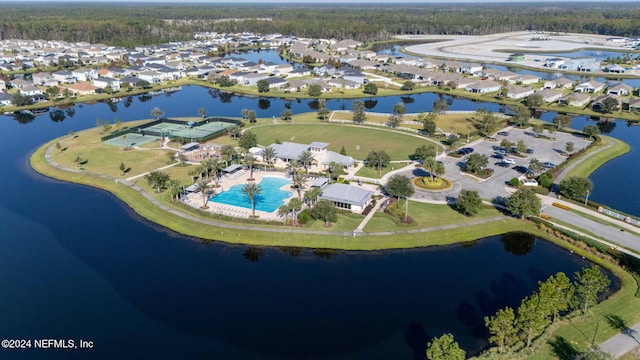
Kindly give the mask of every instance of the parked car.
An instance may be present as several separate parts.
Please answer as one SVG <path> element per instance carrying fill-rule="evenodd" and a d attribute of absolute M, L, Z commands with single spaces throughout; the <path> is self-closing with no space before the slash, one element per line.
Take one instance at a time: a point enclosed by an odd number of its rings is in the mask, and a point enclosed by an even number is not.
<path fill-rule="evenodd" d="M 496 159 L 500 159 L 500 160 L 504 158 L 504 156 L 505 155 L 496 153 L 492 155 L 491 156 L 491 157 Z"/>
<path fill-rule="evenodd" d="M 540 164 L 545 168 L 550 169 L 551 169 L 555 168 L 557 165 L 553 163 L 549 162 L 544 162 Z"/>
<path fill-rule="evenodd" d="M 507 168 L 511 165 L 503 161 L 500 162 L 497 162 L 495 165 L 502 167 Z"/>
<path fill-rule="evenodd" d="M 510 158 L 505 158 L 507 159 L 503 159 L 503 163 L 504 162 L 508 164 L 516 164 L 516 161 L 514 159 Z"/>
<path fill-rule="evenodd" d="M 524 174 L 528 176 L 530 176 L 534 175 L 533 171 L 532 171 L 528 168 L 524 166 L 515 166 L 513 169 L 519 173 Z"/>
<path fill-rule="evenodd" d="M 529 147 L 526 151 L 527 154 L 532 154 L 534 153 L 534 149 L 530 148 Z"/>
<path fill-rule="evenodd" d="M 469 147 L 464 147 L 466 148 L 461 148 L 459 151 L 459 153 L 464 154 L 462 155 L 470 154 L 474 152 L 474 149 Z"/>
<path fill-rule="evenodd" d="M 505 136 L 509 136 L 509 132 L 507 131 L 501 131 L 497 133 L 498 135 Z"/>

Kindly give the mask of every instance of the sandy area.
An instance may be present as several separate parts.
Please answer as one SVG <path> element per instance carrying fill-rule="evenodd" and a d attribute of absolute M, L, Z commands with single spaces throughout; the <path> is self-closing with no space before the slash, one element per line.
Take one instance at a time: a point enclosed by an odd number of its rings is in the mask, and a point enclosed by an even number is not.
<path fill-rule="evenodd" d="M 400 36 L 399 38 L 411 40 L 445 40 L 437 42 L 409 46 L 405 49 L 410 52 L 426 56 L 443 57 L 468 61 L 498 63 L 507 65 L 512 64 L 508 60 L 508 54 L 515 52 L 539 51 L 550 52 L 575 51 L 587 48 L 618 51 L 629 50 L 621 45 L 612 45 L 607 43 L 608 36 L 587 34 L 574 34 L 574 33 L 555 35 L 524 31 L 520 32 L 504 33 L 479 36 L 415 35 Z M 527 55 L 526 60 L 516 64 L 537 68 L 543 68 L 545 56 L 541 55 Z M 544 38 L 547 40 L 532 40 L 536 38 Z"/>

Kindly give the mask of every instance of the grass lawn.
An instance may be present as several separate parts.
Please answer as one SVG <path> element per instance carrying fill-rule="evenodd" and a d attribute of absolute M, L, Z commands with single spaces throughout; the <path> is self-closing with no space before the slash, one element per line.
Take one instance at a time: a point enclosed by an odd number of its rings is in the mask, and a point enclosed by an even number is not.
<path fill-rule="evenodd" d="M 403 165 L 395 163 L 381 169 L 381 172 L 377 169 L 366 166 L 362 166 L 355 174 L 357 176 L 379 179 L 387 173 L 393 170 L 391 168 L 399 168 Z"/>
<path fill-rule="evenodd" d="M 338 213 L 338 220 L 336 223 L 332 223 L 330 227 L 324 227 L 324 222 L 320 220 L 311 220 L 307 225 L 307 229 L 312 230 L 334 231 L 337 232 L 347 232 L 355 230 L 365 217 L 363 215 L 347 213 Z"/>
<path fill-rule="evenodd" d="M 168 164 L 169 156 L 172 152 L 167 150 L 136 150 L 134 149 L 126 151 L 121 147 L 103 144 L 100 138 L 105 135 L 102 131 L 94 128 L 78 133 L 74 136 L 67 136 L 59 140 L 60 145 L 64 151 L 58 151 L 54 149 L 51 154 L 53 160 L 64 166 L 71 168 L 77 168 L 75 160 L 78 155 L 84 162 L 83 167 L 86 171 L 105 174 L 116 177 L 128 177 L 146 172 Z M 130 170 L 123 176 L 119 168 L 121 162 Z"/>
<path fill-rule="evenodd" d="M 442 226 L 469 222 L 480 219 L 501 216 L 501 213 L 492 207 L 485 207 L 474 217 L 468 217 L 461 214 L 453 209 L 448 205 L 433 204 L 410 201 L 408 208 L 408 215 L 415 220 L 410 224 L 402 223 L 385 213 L 377 212 L 364 229 L 365 232 L 389 231 L 410 229 Z M 404 205 L 404 200 L 401 200 L 401 204 Z"/>
<path fill-rule="evenodd" d="M 630 146 L 622 141 L 606 136 L 602 137 L 615 144 L 611 147 L 603 150 L 588 158 L 588 160 L 580 163 L 576 166 L 568 173 L 566 178 L 574 176 L 587 177 L 593 173 L 597 169 L 604 164 L 614 158 L 624 154 L 630 150 Z M 596 151 L 607 145 L 604 141 L 600 146 L 595 146 L 588 150 L 589 153 Z"/>
<path fill-rule="evenodd" d="M 383 129 L 375 129 L 359 126 L 331 124 L 303 124 L 292 123 L 288 124 L 260 126 L 250 129 L 258 138 L 258 143 L 266 146 L 278 140 L 302 143 L 310 143 L 314 141 L 329 142 L 329 150 L 339 152 L 344 145 L 347 154 L 357 159 L 364 159 L 371 150 L 382 149 L 389 154 L 392 160 L 408 160 L 417 147 L 427 144 L 432 144 L 428 140 L 418 137 L 400 133 L 387 131 Z"/>

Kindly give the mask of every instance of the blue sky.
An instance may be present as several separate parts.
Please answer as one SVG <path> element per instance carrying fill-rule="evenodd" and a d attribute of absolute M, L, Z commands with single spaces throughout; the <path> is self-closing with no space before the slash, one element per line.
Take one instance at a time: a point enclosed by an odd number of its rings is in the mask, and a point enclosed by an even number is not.
<path fill-rule="evenodd" d="M 505 2 L 529 4 L 532 0 L 401 0 L 397 1 L 391 0 L 214 0 L 186 0 L 182 1 L 170 0 L 110 0 L 109 2 L 127 2 L 150 3 L 158 2 L 169 3 L 184 3 L 188 2 L 201 3 L 260 3 L 264 4 L 283 3 L 319 3 L 323 4 L 330 3 L 392 3 L 396 4 L 401 3 L 442 3 L 446 4 L 453 3 L 496 3 Z M 21 0 L 18 2 L 89 2 L 93 3 L 97 2 L 108 2 L 103 0 L 50 0 L 46 1 L 38 0 Z M 564 0 L 563 3 L 570 2 L 608 2 L 601 0 Z M 633 2 L 638 0 L 614 0 L 614 2 Z M 543 0 L 540 2 L 553 2 L 550 0 Z"/>

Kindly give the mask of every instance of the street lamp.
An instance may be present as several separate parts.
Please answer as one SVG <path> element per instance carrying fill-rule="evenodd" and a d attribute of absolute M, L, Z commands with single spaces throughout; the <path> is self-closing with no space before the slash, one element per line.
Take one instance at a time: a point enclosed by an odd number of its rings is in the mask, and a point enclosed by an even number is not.
<path fill-rule="evenodd" d="M 589 194 L 589 190 L 587 190 L 585 201 L 585 204 L 583 205 L 587 206 Z"/>

